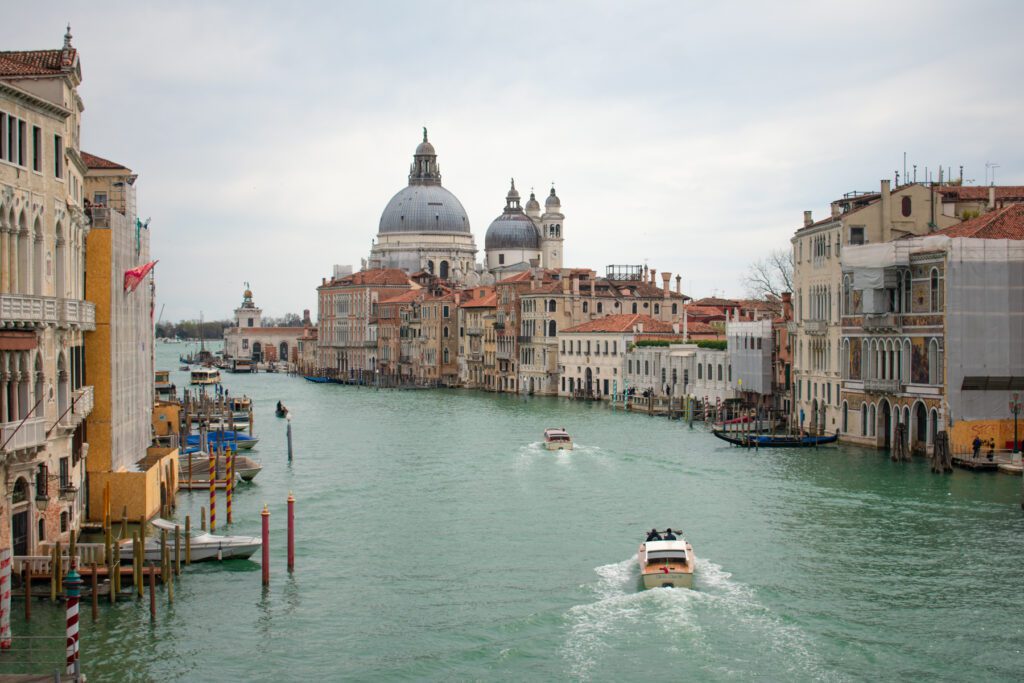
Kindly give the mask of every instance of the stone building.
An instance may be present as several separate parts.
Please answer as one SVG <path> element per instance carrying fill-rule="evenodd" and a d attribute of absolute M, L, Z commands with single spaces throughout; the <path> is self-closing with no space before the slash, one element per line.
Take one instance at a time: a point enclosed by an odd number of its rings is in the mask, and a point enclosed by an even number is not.
<path fill-rule="evenodd" d="M 154 289 L 152 274 L 131 292 L 123 280 L 126 272 L 151 262 L 149 228 L 143 229 L 136 212 L 136 174 L 123 165 L 82 151 L 86 167 L 85 194 L 91 223 L 86 252 L 86 295 L 96 306 L 96 330 L 86 334 L 86 374 L 94 388 L 94 407 L 86 422 L 90 448 L 87 464 L 88 519 L 102 521 L 104 492 L 109 485 L 112 509 L 121 511 L 126 505 L 133 520 L 158 513 L 163 502 L 160 483 L 167 484 L 169 466 L 176 470 L 175 449 L 152 447 L 154 379 L 153 319 Z"/>
<path fill-rule="evenodd" d="M 419 286 L 400 268 L 388 268 L 362 271 L 328 281 L 325 277 L 318 291 L 318 317 L 317 324 L 319 359 L 319 368 L 327 375 L 365 383 L 373 380 L 377 368 L 377 320 L 371 317 L 379 300 Z"/>
<path fill-rule="evenodd" d="M 458 310 L 459 348 L 458 352 L 460 381 L 464 387 L 493 390 L 494 367 L 494 359 L 488 357 L 488 338 L 493 339 L 497 300 L 494 287 L 477 287 L 462 291 Z"/>
<path fill-rule="evenodd" d="M 46 553 L 42 544 L 67 539 L 69 530 L 77 528 L 84 513 L 84 459 L 89 449 L 83 424 L 93 407 L 93 387 L 85 384 L 84 332 L 95 329 L 95 306 L 85 300 L 85 250 L 90 221 L 83 210 L 85 165 L 80 155 L 79 132 L 84 105 L 77 91 L 82 79 L 81 63 L 69 29 L 59 49 L 0 52 L 0 480 L 5 488 L 0 500 L 0 547 L 11 547 L 15 555 Z"/>
<path fill-rule="evenodd" d="M 254 304 L 253 293 L 246 282 L 242 304 L 234 311 L 233 326 L 224 329 L 224 343 L 225 355 L 228 360 L 239 359 L 247 359 L 256 364 L 278 362 L 297 364 L 299 353 L 299 340 L 305 333 L 305 328 L 312 325 L 308 309 L 304 311 L 303 326 L 263 326 L 262 310 Z"/>
<path fill-rule="evenodd" d="M 922 235 L 959 222 L 959 217 L 943 215 L 937 208 L 936 196 L 932 187 L 921 184 L 907 184 L 892 190 L 890 180 L 882 180 L 879 192 L 851 192 L 832 202 L 830 216 L 815 222 L 810 211 L 804 212 L 804 224 L 792 237 L 795 299 L 794 330 L 794 382 L 796 387 L 794 410 L 796 420 L 805 428 L 821 432 L 833 432 L 840 428 L 840 293 L 842 289 L 840 259 L 845 246 L 891 241 L 906 236 Z"/>
<path fill-rule="evenodd" d="M 754 321 L 727 322 L 726 329 L 728 359 L 731 370 L 730 381 L 734 382 L 736 390 L 745 407 L 755 407 L 759 409 L 769 409 L 773 407 L 773 396 L 774 390 L 773 371 L 774 343 L 773 322 L 769 317 Z"/>
<path fill-rule="evenodd" d="M 382 213 L 377 236 L 365 265 L 366 269 L 399 269 L 408 274 L 424 271 L 444 279 L 462 283 L 469 273 L 475 273 L 475 259 L 477 251 L 466 211 L 455 195 L 442 186 L 436 150 L 428 140 L 425 127 L 422 142 L 417 146 L 408 177 L 408 185 L 392 197 Z"/>
<path fill-rule="evenodd" d="M 976 436 L 1002 450 L 1012 443 L 1012 420 L 1006 408 L 1012 393 L 1024 391 L 1024 263 L 1024 204 L 1009 205 L 926 236 L 848 248 L 841 257 L 843 273 L 841 360 L 843 378 L 841 427 L 846 439 L 883 448 L 891 447 L 900 435 L 911 451 L 929 452 L 939 431 L 949 431 L 954 451 L 967 452 Z"/>
<path fill-rule="evenodd" d="M 637 339 L 679 337 L 678 328 L 647 315 L 635 314 L 611 314 L 558 332 L 557 337 L 560 374 L 559 396 L 608 399 L 623 390 L 624 358 L 630 343 Z"/>

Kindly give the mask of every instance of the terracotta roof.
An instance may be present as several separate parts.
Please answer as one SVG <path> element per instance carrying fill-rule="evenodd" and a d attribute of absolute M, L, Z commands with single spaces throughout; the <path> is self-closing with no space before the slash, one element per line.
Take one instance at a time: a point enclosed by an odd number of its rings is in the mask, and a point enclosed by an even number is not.
<path fill-rule="evenodd" d="M 57 49 L 55 50 L 18 51 L 6 51 L 0 52 L 0 77 L 38 76 L 43 75 L 60 75 L 62 71 L 62 62 L 63 50 Z M 66 66 L 73 65 L 77 55 L 77 49 L 71 48 L 69 52 L 70 60 Z"/>
<path fill-rule="evenodd" d="M 360 271 L 337 279 L 333 279 L 326 284 L 327 287 L 336 286 L 381 286 L 404 285 L 410 284 L 409 278 L 402 269 L 374 269 L 372 270 Z"/>
<path fill-rule="evenodd" d="M 724 306 L 731 307 L 739 307 L 740 301 L 715 297 L 706 297 L 701 299 L 693 301 L 693 305 L 708 307 L 720 307 Z"/>
<path fill-rule="evenodd" d="M 80 155 L 87 168 L 100 169 L 116 169 L 131 170 L 126 167 L 117 163 L 97 156 L 81 150 Z"/>
<path fill-rule="evenodd" d="M 989 212 L 951 227 L 936 231 L 934 234 L 953 238 L 958 237 L 966 237 L 984 239 L 1009 239 L 1020 240 L 1024 239 L 1024 204 L 1012 204 L 1007 207 Z"/>
<path fill-rule="evenodd" d="M 720 330 L 707 323 L 696 321 L 690 321 L 688 320 L 685 327 L 688 334 L 721 334 Z"/>
<path fill-rule="evenodd" d="M 684 311 L 689 315 L 694 316 L 707 316 L 705 317 L 717 316 L 724 317 L 724 312 L 719 308 L 712 306 L 707 306 L 695 304 L 689 304 L 684 306 Z"/>
<path fill-rule="evenodd" d="M 671 324 L 657 320 L 648 315 L 636 314 L 612 314 L 561 331 L 565 333 L 606 332 L 631 332 L 635 324 L 642 324 L 644 333 L 672 333 L 673 329 Z"/>
<path fill-rule="evenodd" d="M 418 288 L 413 290 L 409 290 L 378 300 L 378 304 L 393 303 L 406 303 L 415 301 L 426 291 Z"/>
<path fill-rule="evenodd" d="M 483 286 L 465 290 L 462 293 L 464 298 L 460 304 L 461 308 L 484 308 L 495 307 L 497 303 L 496 293 L 494 287 Z"/>
<path fill-rule="evenodd" d="M 988 200 L 989 186 L 939 186 L 934 189 L 945 198 L 957 200 Z M 1024 199 L 1024 186 L 994 186 L 996 199 Z"/>

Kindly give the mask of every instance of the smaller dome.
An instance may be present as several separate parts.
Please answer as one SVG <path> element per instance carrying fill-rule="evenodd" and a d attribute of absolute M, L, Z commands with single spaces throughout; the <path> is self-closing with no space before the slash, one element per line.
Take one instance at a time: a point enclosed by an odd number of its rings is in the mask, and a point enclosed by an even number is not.
<path fill-rule="evenodd" d="M 253 296 L 252 290 L 246 289 L 243 294 L 243 298 L 251 299 Z"/>
<path fill-rule="evenodd" d="M 540 237 L 536 227 L 532 220 L 521 212 L 516 213 L 504 213 L 491 223 L 485 235 L 485 249 L 489 250 L 514 249 L 531 249 L 535 250 L 540 248 Z"/>
<path fill-rule="evenodd" d="M 423 140 L 417 147 L 414 154 L 417 156 L 429 155 L 436 156 L 436 151 L 428 139 L 426 126 L 423 129 Z"/>
<path fill-rule="evenodd" d="M 507 198 L 509 200 L 516 199 L 517 201 L 520 197 L 520 193 L 516 190 L 514 182 L 514 177 L 511 181 L 511 186 Z"/>
<path fill-rule="evenodd" d="M 525 208 L 526 213 L 531 215 L 535 214 L 539 215 L 540 211 L 540 205 L 536 198 L 535 194 L 531 191 L 529 200 L 526 203 L 524 208 Z"/>
<path fill-rule="evenodd" d="M 556 208 L 560 207 L 560 200 L 556 194 L 554 186 L 552 186 L 550 193 L 545 202 L 545 207 L 550 209 L 551 208 Z"/>

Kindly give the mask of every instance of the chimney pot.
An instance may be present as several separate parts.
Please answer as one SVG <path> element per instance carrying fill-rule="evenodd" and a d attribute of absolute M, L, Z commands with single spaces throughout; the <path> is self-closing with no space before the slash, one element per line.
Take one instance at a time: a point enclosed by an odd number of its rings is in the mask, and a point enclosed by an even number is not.
<path fill-rule="evenodd" d="M 681 275 L 676 275 L 676 292 L 681 295 Z"/>
<path fill-rule="evenodd" d="M 988 204 L 987 209 L 991 210 L 995 208 L 995 188 L 992 184 L 988 188 Z"/>
<path fill-rule="evenodd" d="M 671 273 L 666 271 L 662 271 L 663 287 L 663 294 L 665 298 L 669 298 L 670 294 L 670 289 Z"/>
<path fill-rule="evenodd" d="M 806 210 L 803 212 L 804 218 L 804 227 L 811 225 L 813 223 L 812 212 L 811 210 Z"/>

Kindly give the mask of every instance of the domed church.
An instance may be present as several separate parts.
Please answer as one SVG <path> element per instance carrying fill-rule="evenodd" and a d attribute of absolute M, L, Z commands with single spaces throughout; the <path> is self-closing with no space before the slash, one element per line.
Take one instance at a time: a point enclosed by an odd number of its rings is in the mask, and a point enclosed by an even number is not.
<path fill-rule="evenodd" d="M 475 270 L 476 247 L 465 209 L 456 196 L 442 186 L 436 151 L 428 139 L 425 127 L 422 141 L 416 148 L 408 179 L 408 186 L 399 191 L 388 203 L 381 216 L 378 233 L 367 264 L 369 268 L 400 268 L 412 273 L 424 270 L 445 279 L 461 282 Z"/>
<path fill-rule="evenodd" d="M 553 269 L 561 269 L 563 260 L 563 247 L 562 224 L 564 220 L 559 199 L 553 186 L 545 203 L 545 211 L 541 214 L 540 205 L 532 191 L 524 209 L 520 204 L 520 196 L 513 179 L 506 200 L 506 206 L 502 214 L 492 221 L 485 236 L 486 268 L 498 278 L 536 266 Z"/>

